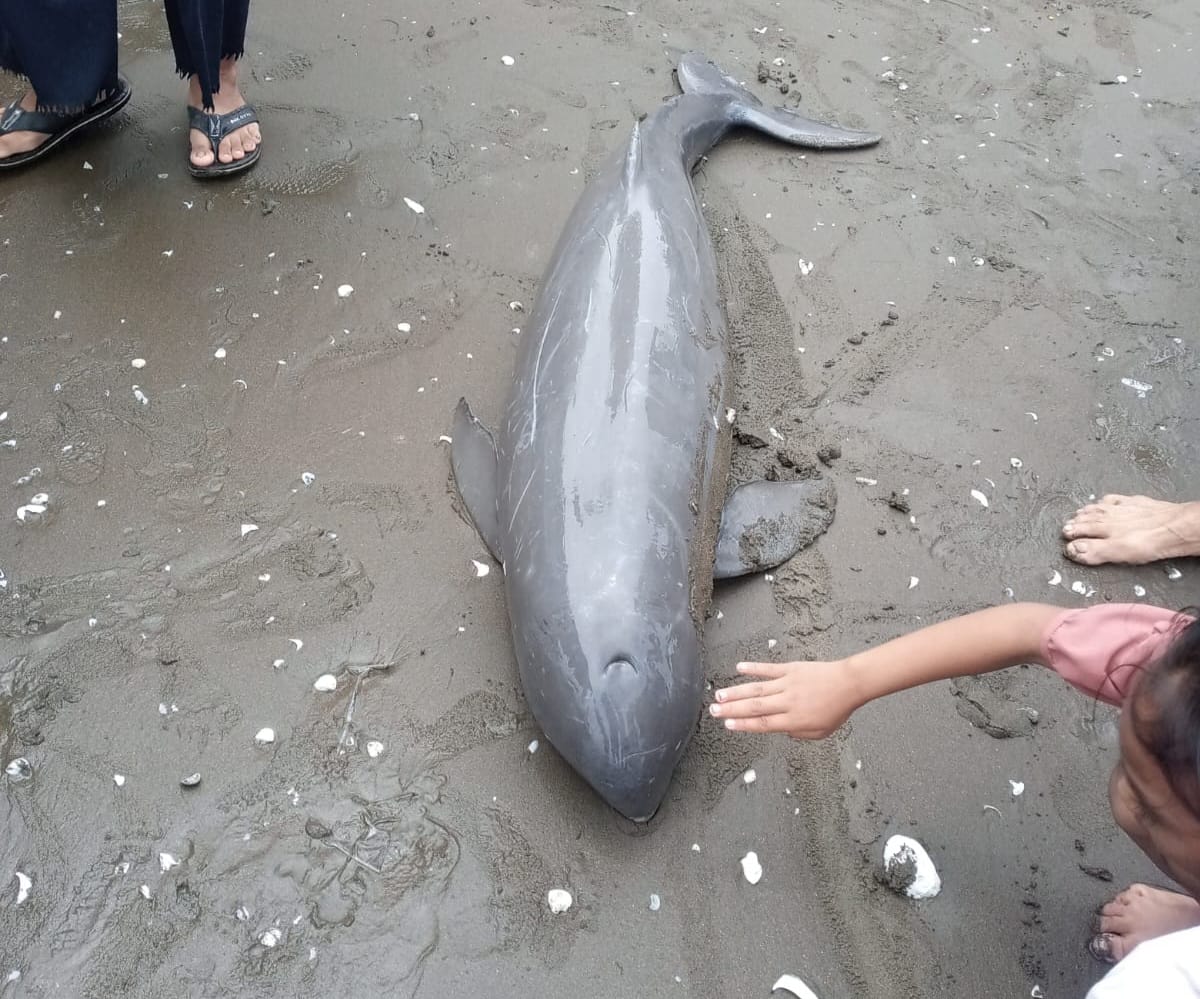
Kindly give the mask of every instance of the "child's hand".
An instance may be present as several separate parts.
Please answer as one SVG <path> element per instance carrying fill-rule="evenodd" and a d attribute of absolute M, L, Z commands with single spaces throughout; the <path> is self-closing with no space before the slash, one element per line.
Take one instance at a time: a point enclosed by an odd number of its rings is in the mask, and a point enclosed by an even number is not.
<path fill-rule="evenodd" d="M 713 716 L 723 720 L 730 730 L 750 732 L 784 732 L 797 739 L 822 739 L 836 731 L 862 702 L 847 664 L 842 662 L 739 663 L 738 673 L 763 678 L 764 682 L 750 682 L 718 690 L 710 711 Z"/>

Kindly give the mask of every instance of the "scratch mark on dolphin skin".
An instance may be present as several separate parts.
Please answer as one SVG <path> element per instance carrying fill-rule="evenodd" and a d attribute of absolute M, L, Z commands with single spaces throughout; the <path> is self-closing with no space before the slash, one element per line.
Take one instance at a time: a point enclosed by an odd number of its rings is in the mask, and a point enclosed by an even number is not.
<path fill-rule="evenodd" d="M 508 529 L 511 531 L 521 506 L 526 496 L 537 471 L 536 466 L 531 472 L 529 477 L 513 509 Z"/>

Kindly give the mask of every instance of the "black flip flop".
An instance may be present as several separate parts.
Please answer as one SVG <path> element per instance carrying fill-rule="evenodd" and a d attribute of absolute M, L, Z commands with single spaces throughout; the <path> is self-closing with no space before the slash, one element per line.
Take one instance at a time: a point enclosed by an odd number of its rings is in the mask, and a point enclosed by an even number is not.
<path fill-rule="evenodd" d="M 214 162 L 207 167 L 198 167 L 190 161 L 190 141 L 188 167 L 190 175 L 200 178 L 227 176 L 241 172 L 253 166 L 260 157 L 261 145 L 241 159 L 222 164 L 218 157 L 219 143 L 233 131 L 259 120 L 253 106 L 245 105 L 224 115 L 204 113 L 201 109 L 188 105 L 189 128 L 203 132 L 210 142 L 214 156 Z"/>
<path fill-rule="evenodd" d="M 117 88 L 106 98 L 77 113 L 65 113 L 30 111 L 20 108 L 18 99 L 9 104 L 0 115 L 0 135 L 18 131 L 31 131 L 47 133 L 49 137 L 35 149 L 0 158 L 0 170 L 7 170 L 30 165 L 49 154 L 57 147 L 82 130 L 107 118 L 121 109 L 130 99 L 132 92 L 129 82 L 120 76 Z"/>

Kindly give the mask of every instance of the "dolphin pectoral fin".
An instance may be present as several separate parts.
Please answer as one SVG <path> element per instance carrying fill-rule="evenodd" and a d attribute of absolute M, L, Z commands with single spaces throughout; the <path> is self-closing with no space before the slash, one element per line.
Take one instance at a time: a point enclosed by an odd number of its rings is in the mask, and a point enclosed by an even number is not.
<path fill-rule="evenodd" d="M 451 450 L 451 462 L 456 488 L 471 520 L 491 554 L 502 563 L 497 501 L 498 465 L 497 451 L 492 433 L 473 415 L 465 399 L 461 399 L 455 412 Z"/>
<path fill-rule="evenodd" d="M 835 495 L 832 485 L 824 480 L 814 479 L 785 482 L 754 481 L 736 488 L 729 496 L 722 515 L 715 552 L 714 579 L 729 578 L 765 570 L 783 563 L 822 534 L 834 519 Z"/>

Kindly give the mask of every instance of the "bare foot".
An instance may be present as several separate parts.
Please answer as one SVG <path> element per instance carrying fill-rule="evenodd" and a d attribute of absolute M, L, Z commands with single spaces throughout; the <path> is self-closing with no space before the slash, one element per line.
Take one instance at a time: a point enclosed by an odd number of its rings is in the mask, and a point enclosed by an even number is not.
<path fill-rule="evenodd" d="M 28 131 L 13 131 L 0 136 L 0 159 L 30 151 L 38 147 L 50 137 L 48 133 Z M 37 95 L 31 88 L 21 99 L 18 105 L 23 109 L 29 111 L 37 110 Z"/>
<path fill-rule="evenodd" d="M 1098 502 L 1079 509 L 1063 527 L 1062 534 L 1069 542 L 1066 547 L 1066 556 L 1087 566 L 1108 563 L 1143 564 L 1168 558 L 1200 555 L 1200 502 L 1172 503 L 1141 496 L 1106 495 Z"/>
<path fill-rule="evenodd" d="M 1107 963 L 1117 963 L 1142 942 L 1169 933 L 1200 926 L 1200 903 L 1188 895 L 1134 883 L 1101 908 L 1097 922 L 1098 933 L 1089 941 L 1088 948 L 1094 957 Z"/>
<path fill-rule="evenodd" d="M 242 159 L 254 151 L 262 140 L 259 124 L 255 122 L 233 131 L 221 141 L 215 158 L 222 163 L 229 163 Z M 218 114 L 227 114 L 238 109 L 246 103 L 237 85 L 237 62 L 231 58 L 222 61 L 220 69 L 220 88 L 213 96 L 213 110 Z M 191 129 L 189 134 L 191 147 L 190 158 L 193 165 L 202 168 L 210 166 L 214 163 L 214 153 L 208 137 L 199 130 Z M 202 97 L 198 79 L 192 76 L 189 83 L 188 104 L 198 108 L 202 108 Z"/>

